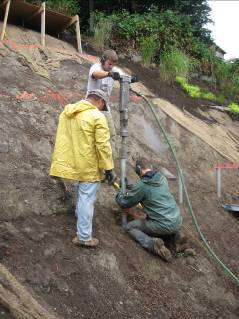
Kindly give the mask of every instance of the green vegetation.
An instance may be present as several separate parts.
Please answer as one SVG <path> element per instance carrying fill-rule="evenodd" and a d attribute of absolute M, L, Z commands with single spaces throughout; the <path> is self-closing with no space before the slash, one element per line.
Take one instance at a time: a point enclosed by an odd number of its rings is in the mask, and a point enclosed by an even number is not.
<path fill-rule="evenodd" d="M 144 63 L 147 67 L 152 62 L 158 48 L 158 46 L 157 39 L 154 37 L 156 36 L 147 36 L 149 37 L 141 38 L 140 41 L 140 46 L 139 50 L 143 60 Z"/>
<path fill-rule="evenodd" d="M 110 41 L 117 44 L 117 40 L 120 44 L 125 43 L 127 49 L 139 50 L 143 38 L 154 39 L 155 42 L 153 48 L 157 54 L 155 57 L 156 62 L 160 60 L 160 55 L 171 47 L 181 50 L 184 48 L 185 53 L 190 56 L 192 56 L 198 51 L 199 43 L 203 49 L 202 49 L 200 54 L 197 53 L 196 58 L 201 58 L 205 47 L 209 47 L 210 38 L 198 39 L 198 35 L 194 35 L 195 31 L 190 23 L 189 17 L 180 15 L 176 12 L 169 10 L 162 11 L 156 7 L 154 7 L 149 12 L 141 13 L 131 13 L 125 10 L 108 15 L 101 12 L 95 12 L 94 18 L 96 25 L 100 19 L 108 19 L 112 24 L 112 28 L 110 31 Z"/>
<path fill-rule="evenodd" d="M 176 81 L 180 84 L 187 94 L 193 98 L 200 98 L 201 96 L 201 90 L 198 86 L 192 85 L 190 85 L 185 77 L 176 76 Z"/>
<path fill-rule="evenodd" d="M 223 94 L 227 97 L 231 99 L 236 99 L 238 102 L 239 98 L 239 64 L 238 60 L 237 60 L 233 62 L 220 61 L 218 60 L 215 64 L 215 76 L 220 89 L 221 89 Z"/>
<path fill-rule="evenodd" d="M 176 77 L 176 80 L 187 93 L 187 94 L 193 98 L 200 98 L 216 102 L 222 104 L 226 101 L 225 100 L 224 96 L 221 95 L 217 96 L 215 95 L 211 92 L 203 90 L 199 87 L 194 85 L 190 85 L 185 77 L 178 77 L 180 76 Z M 229 104 L 228 107 L 229 112 L 233 113 L 234 114 L 239 114 L 239 106 L 237 103 L 233 102 Z"/>
<path fill-rule="evenodd" d="M 201 98 L 212 101 L 218 101 L 216 96 L 211 92 L 203 90 L 199 87 L 194 85 L 190 85 L 185 77 L 176 77 L 176 80 L 188 94 L 190 96 L 193 98 Z"/>
<path fill-rule="evenodd" d="M 228 107 L 230 112 L 234 113 L 235 114 L 239 114 L 239 105 L 237 103 L 231 102 L 233 103 L 230 103 Z"/>
<path fill-rule="evenodd" d="M 239 61 L 226 62 L 216 57 L 215 48 L 210 31 L 204 27 L 209 21 L 210 8 L 206 0 L 147 0 L 141 1 L 129 0 L 125 1 L 95 0 L 84 1 L 72 0 L 45 0 L 47 7 L 70 15 L 74 15 L 80 12 L 81 29 L 89 34 L 89 21 L 91 21 L 91 35 L 94 30 L 94 42 L 101 51 L 106 47 L 113 47 L 119 52 L 141 54 L 145 66 L 155 63 L 159 66 L 162 79 L 173 82 L 177 76 L 188 78 L 192 70 L 197 73 L 204 75 L 211 76 L 222 94 L 217 97 L 210 92 L 205 92 L 185 82 L 183 88 L 191 96 L 195 98 L 199 96 L 204 99 L 225 103 L 225 99 L 239 103 Z M 31 3 L 40 4 L 44 1 L 39 0 L 25 0 Z"/>
<path fill-rule="evenodd" d="M 162 79 L 166 81 L 172 82 L 174 81 L 176 77 L 183 77 L 187 78 L 189 74 L 189 72 L 192 66 L 192 64 L 190 60 L 186 54 L 177 48 L 172 47 L 167 50 L 164 51 L 161 57 L 160 70 L 160 75 Z"/>
<path fill-rule="evenodd" d="M 79 10 L 78 1 L 76 0 L 45 0 L 46 6 L 49 8 L 65 14 L 71 16 L 77 14 Z M 28 0 L 25 2 L 28 2 L 33 4 L 42 5 L 40 4 L 44 1 L 36 0 Z"/>
<path fill-rule="evenodd" d="M 103 49 L 106 44 L 107 46 L 107 42 L 109 41 L 111 29 L 112 27 L 112 22 L 108 19 L 103 16 L 105 15 L 100 15 L 100 13 L 98 13 L 98 20 L 94 28 L 94 42 L 96 46 L 100 49 Z"/>
<path fill-rule="evenodd" d="M 205 92 L 201 92 L 201 98 L 212 101 L 218 101 L 217 97 L 211 92 L 207 91 L 203 91 Z"/>

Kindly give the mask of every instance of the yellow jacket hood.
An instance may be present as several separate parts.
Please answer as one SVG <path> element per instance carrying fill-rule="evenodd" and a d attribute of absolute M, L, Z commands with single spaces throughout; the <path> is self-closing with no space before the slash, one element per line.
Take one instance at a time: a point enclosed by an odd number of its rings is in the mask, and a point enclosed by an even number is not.
<path fill-rule="evenodd" d="M 83 112 L 87 110 L 93 109 L 97 109 L 98 108 L 89 102 L 85 100 L 83 100 L 73 104 L 67 104 L 64 109 L 63 113 L 70 118 L 72 118 L 78 114 L 78 113 Z"/>

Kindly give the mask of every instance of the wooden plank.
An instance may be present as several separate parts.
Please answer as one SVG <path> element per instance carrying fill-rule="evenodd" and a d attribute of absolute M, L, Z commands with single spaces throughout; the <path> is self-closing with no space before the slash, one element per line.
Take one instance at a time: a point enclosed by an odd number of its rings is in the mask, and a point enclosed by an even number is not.
<path fill-rule="evenodd" d="M 41 44 L 44 48 L 45 46 L 45 3 L 46 2 L 42 3 L 41 21 Z"/>
<path fill-rule="evenodd" d="M 10 7 L 11 0 L 8 0 L 7 5 L 5 10 L 5 14 L 4 19 L 2 32 L 1 36 L 1 40 L 5 39 L 4 38 L 6 29 L 8 16 Z"/>
<path fill-rule="evenodd" d="M 8 271 L 6 267 L 0 264 L 0 303 L 6 307 L 15 318 L 22 319 L 61 319 L 38 303 L 34 297 L 29 293 L 25 287 L 20 284 L 12 274 Z"/>
<path fill-rule="evenodd" d="M 75 17 L 72 17 L 70 21 L 65 25 L 63 30 L 68 28 L 69 27 L 73 24 L 77 22 L 77 16 L 73 16 Z"/>
<path fill-rule="evenodd" d="M 81 55 L 82 54 L 82 50 L 81 41 L 80 28 L 79 17 L 80 16 L 76 15 L 76 19 L 77 19 L 75 24 L 76 28 L 77 45 L 78 51 Z"/>
<path fill-rule="evenodd" d="M 24 23 L 26 23 L 41 13 L 42 13 L 43 9 L 41 6 L 37 11 L 34 12 L 31 16 L 24 20 Z"/>
<path fill-rule="evenodd" d="M 9 0 L 2 0 L 4 1 L 0 4 L 0 8 L 5 5 L 8 1 Z"/>
<path fill-rule="evenodd" d="M 41 28 L 41 15 L 42 9 L 41 5 L 34 5 L 29 3 L 22 0 L 11 0 L 11 5 L 8 17 L 8 23 L 12 22 L 11 23 L 19 25 L 23 23 L 25 27 L 36 30 L 40 32 Z M 56 34 L 62 30 L 64 30 L 65 26 L 71 21 L 72 17 L 54 11 L 49 9 L 46 4 L 45 16 L 46 24 L 45 28 L 45 32 L 51 34 Z M 0 9 L 0 11 L 2 22 L 4 19 L 5 8 L 7 2 L 6 2 L 4 8 L 3 5 Z M 9 1 L 7 0 L 0 0 L 0 4 L 4 3 L 1 1 Z M 1 34 L 2 28 L 0 28 L 0 38 Z M 44 2 L 45 0 L 41 1 Z"/>

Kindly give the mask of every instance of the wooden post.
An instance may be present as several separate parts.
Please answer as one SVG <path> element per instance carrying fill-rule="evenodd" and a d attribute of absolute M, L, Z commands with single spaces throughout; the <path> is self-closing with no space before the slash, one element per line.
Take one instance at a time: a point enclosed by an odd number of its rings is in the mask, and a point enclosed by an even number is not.
<path fill-rule="evenodd" d="M 5 34 L 7 22 L 9 11 L 11 0 L 8 0 L 6 8 L 5 13 L 4 19 L 2 32 L 1 35 L 1 40 L 3 40 L 5 36 Z"/>
<path fill-rule="evenodd" d="M 43 2 L 41 8 L 42 8 L 41 15 L 41 44 L 44 48 L 45 46 L 45 2 Z"/>
<path fill-rule="evenodd" d="M 82 50 L 81 41 L 80 28 L 79 17 L 80 16 L 76 15 L 76 21 L 75 23 L 76 29 L 77 45 L 78 51 L 81 55 L 82 54 Z"/>

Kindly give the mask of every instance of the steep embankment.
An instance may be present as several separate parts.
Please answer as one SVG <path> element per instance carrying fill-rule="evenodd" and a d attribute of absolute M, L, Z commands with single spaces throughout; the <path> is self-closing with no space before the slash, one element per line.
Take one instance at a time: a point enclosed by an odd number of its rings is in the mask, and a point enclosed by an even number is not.
<path fill-rule="evenodd" d="M 51 179 L 48 175 L 58 116 L 66 102 L 73 102 L 84 96 L 89 64 L 86 60 L 87 56 L 79 57 L 70 46 L 67 51 L 51 48 L 44 49 L 37 46 L 28 46 L 25 42 L 24 31 L 13 28 L 8 34 L 17 35 L 18 43 L 6 42 L 0 45 L 0 63 L 1 67 L 0 80 L 0 103 L 1 123 L 0 127 L 1 207 L 0 241 L 1 253 L 1 261 L 27 288 L 32 290 L 62 317 L 71 319 L 78 318 L 182 318 L 238 318 L 238 290 L 232 283 L 207 255 L 198 239 L 186 208 L 182 205 L 184 220 L 184 231 L 188 234 L 191 244 L 197 252 L 197 257 L 180 256 L 171 264 L 166 264 L 159 259 L 147 253 L 127 236 L 121 227 L 120 213 L 114 201 L 115 191 L 107 185 L 102 185 L 95 211 L 94 230 L 101 243 L 100 248 L 93 251 L 76 248 L 71 242 L 75 229 L 74 202 L 73 185 L 60 183 Z M 217 152 L 199 138 L 183 127 L 156 107 L 157 112 L 161 116 L 181 162 L 192 203 L 206 237 L 220 257 L 238 275 L 238 220 L 228 213 L 222 210 L 214 192 L 213 164 L 225 161 Z M 151 158 L 155 166 L 161 166 L 176 174 L 175 166 L 171 158 L 168 148 L 142 100 L 132 96 L 129 108 L 129 125 L 130 133 L 128 153 L 128 176 L 135 180 L 132 166 L 136 157 L 142 154 Z M 223 178 L 223 200 L 231 202 L 238 200 L 238 173 L 230 171 Z M 117 134 L 119 131 L 118 96 L 119 90 L 116 86 L 112 99 L 112 111 Z M 214 111 L 204 114 L 220 123 L 225 116 Z M 177 185 L 175 181 L 169 181 L 173 192 L 177 197 Z M 31 44 L 36 33 L 28 32 L 28 40 Z M 238 124 L 227 119 L 228 123 L 234 131 Z M 137 88 L 151 94 L 147 89 L 137 83 Z M 63 42 L 52 40 L 60 49 Z M 160 100 L 160 106 L 171 106 L 164 101 Z M 120 162 L 115 158 L 116 170 Z M 47 43 L 51 43 L 50 36 Z M 117 141 L 119 148 L 119 135 Z"/>

